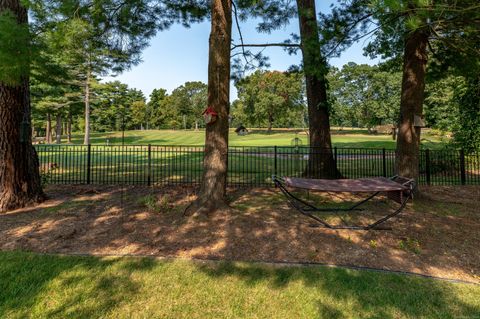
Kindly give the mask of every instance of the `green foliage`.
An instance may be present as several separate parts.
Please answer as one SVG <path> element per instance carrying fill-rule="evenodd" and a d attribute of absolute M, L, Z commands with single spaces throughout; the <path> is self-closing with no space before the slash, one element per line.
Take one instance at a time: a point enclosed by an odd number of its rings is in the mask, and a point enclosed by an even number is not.
<path fill-rule="evenodd" d="M 323 15 L 320 28 L 323 34 L 324 46 L 327 56 L 337 55 L 357 40 L 372 34 L 365 49 L 365 53 L 373 57 L 380 56 L 385 59 L 393 59 L 399 62 L 402 58 L 405 39 L 412 31 L 421 29 L 430 36 L 431 59 L 436 62 L 434 66 L 445 71 L 448 67 L 455 66 L 461 67 L 467 74 L 472 65 L 478 64 L 478 45 L 480 37 L 478 22 L 480 15 L 478 8 L 478 0 L 442 1 L 420 0 L 357 0 L 353 1 L 341 1 L 339 5 L 335 6 L 330 15 Z"/>
<path fill-rule="evenodd" d="M 45 169 L 40 172 L 40 176 L 42 188 L 46 187 L 47 185 L 51 183 L 53 176 L 55 172 L 55 168 L 48 168 L 46 169 Z"/>
<path fill-rule="evenodd" d="M 141 205 L 145 206 L 149 211 L 157 213 L 167 213 L 171 211 L 170 203 L 170 199 L 167 193 L 160 198 L 160 200 L 158 200 L 156 195 L 152 194 L 149 194 L 139 199 L 138 203 Z"/>
<path fill-rule="evenodd" d="M 167 103 L 168 95 L 165 89 L 154 89 L 150 95 L 150 99 L 147 105 L 148 111 L 149 109 L 149 114 L 152 114 L 149 121 L 149 126 L 153 128 L 164 128 L 168 127 L 167 123 L 168 123 L 172 110 L 168 108 Z"/>
<path fill-rule="evenodd" d="M 427 126 L 433 128 L 438 129 L 444 132 L 448 132 L 452 131 L 459 116 L 459 109 L 458 104 L 454 97 L 454 92 L 456 88 L 462 86 L 464 82 L 463 78 L 454 76 L 449 76 L 440 79 L 427 82 L 425 91 L 424 110 L 425 118 Z"/>
<path fill-rule="evenodd" d="M 398 244 L 400 249 L 411 252 L 415 254 L 420 254 L 421 252 L 421 248 L 420 243 L 417 239 L 409 238 L 407 236 L 407 238 L 400 240 Z"/>
<path fill-rule="evenodd" d="M 17 84 L 25 77 L 29 75 L 30 69 L 31 54 L 30 39 L 30 32 L 27 24 L 19 24 L 11 11 L 4 11 L 0 13 L 0 81 L 12 86 Z"/>
<path fill-rule="evenodd" d="M 140 100 L 137 100 L 132 102 L 131 107 L 131 112 L 132 124 L 136 127 L 143 128 L 148 126 L 149 116 L 147 105 L 144 99 Z"/>
<path fill-rule="evenodd" d="M 148 108 L 150 116 L 150 127 L 161 128 L 174 128 L 172 129 L 204 127 L 202 116 L 202 112 L 207 106 L 207 84 L 197 81 L 185 83 L 174 90 L 169 96 L 164 89 L 156 89 L 151 93 Z"/>
<path fill-rule="evenodd" d="M 185 84 L 175 89 L 169 97 L 165 106 L 166 107 L 171 110 L 175 110 L 175 112 L 171 112 L 171 115 L 169 121 L 175 121 L 182 124 L 182 128 L 193 128 L 201 126 L 204 126 L 202 118 L 202 113 L 207 106 L 207 97 L 208 99 L 207 85 L 201 82 L 186 82 Z"/>
<path fill-rule="evenodd" d="M 332 100 L 332 123 L 335 125 L 372 128 L 377 125 L 384 124 L 395 124 L 398 117 L 398 113 L 400 100 L 401 80 L 401 74 L 397 72 L 387 72 L 380 70 L 378 66 L 359 65 L 352 62 L 347 64 L 340 70 L 336 69 L 332 69 L 328 77 L 330 85 L 330 97 Z"/>
<path fill-rule="evenodd" d="M 96 93 L 92 105 L 91 124 L 93 129 L 97 131 L 109 131 L 139 128 L 144 124 L 147 117 L 145 103 L 145 98 L 142 92 L 136 89 L 131 89 L 125 84 L 118 81 L 104 83 L 98 83 L 92 87 Z"/>
<path fill-rule="evenodd" d="M 239 101 L 234 104 L 234 108 L 233 114 L 245 120 L 244 125 L 259 127 L 283 127 L 300 126 L 303 121 L 304 105 L 304 98 L 302 78 L 300 74 L 296 73 L 284 73 L 276 71 L 270 72 L 258 71 L 240 81 L 236 85 L 238 91 Z"/>
<path fill-rule="evenodd" d="M 464 85 L 457 87 L 455 94 L 456 99 L 458 102 L 459 114 L 457 122 L 454 128 L 454 139 L 456 143 L 468 153 L 475 152 L 475 151 L 480 152 L 480 76 L 475 78 L 469 79 Z"/>

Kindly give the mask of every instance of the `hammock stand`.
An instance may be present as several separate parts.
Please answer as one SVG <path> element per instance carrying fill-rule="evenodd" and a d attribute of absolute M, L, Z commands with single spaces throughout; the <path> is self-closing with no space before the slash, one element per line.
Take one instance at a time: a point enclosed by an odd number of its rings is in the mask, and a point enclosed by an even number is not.
<path fill-rule="evenodd" d="M 413 199 L 416 184 L 414 180 L 398 176 L 394 176 L 390 178 L 381 177 L 356 179 L 339 179 L 335 180 L 295 178 L 289 177 L 280 178 L 274 175 L 272 179 L 275 184 L 282 192 L 286 197 L 290 205 L 302 214 L 316 221 L 320 224 L 327 228 L 332 229 L 369 230 L 383 230 L 392 228 L 379 228 L 378 226 L 395 216 L 401 213 L 407 204 L 408 200 Z M 338 215 L 345 225 L 331 225 L 312 213 L 315 212 L 334 212 L 338 214 L 340 212 L 361 211 L 360 206 L 383 192 L 386 197 L 400 204 L 398 209 L 368 225 L 348 225 L 342 217 Z M 319 208 L 292 194 L 287 188 L 311 190 L 326 192 L 372 193 L 371 195 L 347 208 Z"/>

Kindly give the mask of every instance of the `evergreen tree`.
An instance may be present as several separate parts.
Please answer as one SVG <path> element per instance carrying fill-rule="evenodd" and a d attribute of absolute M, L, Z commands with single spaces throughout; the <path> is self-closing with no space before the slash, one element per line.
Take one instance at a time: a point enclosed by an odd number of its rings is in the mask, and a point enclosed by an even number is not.
<path fill-rule="evenodd" d="M 355 1 L 344 1 L 342 7 L 335 9 L 324 25 L 330 32 L 327 37 L 333 53 L 337 52 L 364 36 L 374 34 L 373 39 L 366 48 L 366 52 L 372 56 L 380 55 L 384 58 L 390 58 L 402 66 L 402 86 L 396 158 L 396 172 L 400 175 L 418 179 L 419 171 L 420 128 L 418 119 L 422 117 L 427 67 L 429 61 L 439 64 L 443 69 L 460 64 L 472 66 L 478 63 L 478 42 L 480 32 L 477 26 L 480 13 L 477 0 L 463 0 L 459 1 L 445 0 L 436 1 L 424 0 L 404 0 L 400 1 L 374 0 L 357 0 Z"/>
<path fill-rule="evenodd" d="M 206 126 L 205 153 L 203 162 L 204 170 L 198 199 L 189 206 L 186 211 L 187 214 L 197 213 L 209 213 L 227 205 L 226 204 L 227 168 L 228 162 L 228 144 L 229 110 L 231 58 L 232 20 L 232 0 L 211 0 L 211 30 L 209 44 L 208 89 L 208 105 L 217 115 L 216 121 Z"/>
<path fill-rule="evenodd" d="M 29 82 L 31 54 L 31 36 L 29 31 L 27 10 L 19 0 L 0 1 L 0 213 L 38 202 L 44 199 L 40 178 L 38 158 L 31 142 L 30 104 Z"/>

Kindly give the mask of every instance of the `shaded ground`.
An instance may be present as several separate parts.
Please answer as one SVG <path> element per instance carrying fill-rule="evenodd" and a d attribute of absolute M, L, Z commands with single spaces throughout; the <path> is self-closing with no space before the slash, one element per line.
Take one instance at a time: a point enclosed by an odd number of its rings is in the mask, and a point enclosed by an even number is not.
<path fill-rule="evenodd" d="M 182 217 L 183 208 L 195 197 L 193 188 L 176 188 L 53 186 L 46 189 L 51 199 L 38 207 L 14 211 L 0 216 L 0 250 L 25 250 L 39 252 L 101 254 L 130 254 L 251 261 L 298 262 L 314 262 L 345 265 L 365 266 L 384 269 L 408 271 L 436 276 L 480 282 L 480 215 L 476 202 L 480 195 L 480 187 L 439 187 L 425 188 L 422 193 L 400 218 L 394 220 L 392 231 L 337 231 L 311 227 L 312 221 L 296 213 L 286 205 L 284 198 L 274 189 L 239 190 L 230 192 L 233 208 L 229 211 L 218 212 L 208 217 L 202 216 Z M 310 200 L 330 204 L 334 201 L 352 200 L 353 198 L 334 196 L 321 197 L 309 193 Z M 381 199 L 370 206 L 372 210 L 382 212 L 389 206 Z M 354 216 L 346 217 L 353 221 Z M 326 217 L 334 221 L 335 217 Z"/>

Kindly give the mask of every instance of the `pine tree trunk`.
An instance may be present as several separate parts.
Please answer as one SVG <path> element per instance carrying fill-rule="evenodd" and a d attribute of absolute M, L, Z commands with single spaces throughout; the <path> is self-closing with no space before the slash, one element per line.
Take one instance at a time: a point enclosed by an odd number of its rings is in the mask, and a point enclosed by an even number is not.
<path fill-rule="evenodd" d="M 407 37 L 404 50 L 403 73 L 400 109 L 400 116 L 397 135 L 396 160 L 396 174 L 418 180 L 419 172 L 420 138 L 421 128 L 414 126 L 414 117 L 422 115 L 424 98 L 426 66 L 428 58 L 427 45 L 429 36 L 427 31 L 420 29 L 413 32 Z"/>
<path fill-rule="evenodd" d="M 56 144 L 61 144 L 62 130 L 62 118 L 60 114 L 57 114 L 56 119 Z"/>
<path fill-rule="evenodd" d="M 317 24 L 315 4 L 315 0 L 297 0 L 297 8 L 299 15 L 299 21 L 303 60 L 306 83 L 306 89 L 308 109 L 309 129 L 310 146 L 308 162 L 304 174 L 305 176 L 311 178 L 339 178 L 341 175 L 337 169 L 332 150 L 330 130 L 329 113 L 326 85 L 326 75 L 328 71 L 326 60 L 321 55 L 320 45 Z"/>
<path fill-rule="evenodd" d="M 85 109 L 85 126 L 84 141 L 84 145 L 86 145 L 90 144 L 90 81 L 91 73 L 88 69 L 85 84 L 85 95 L 84 99 Z"/>
<path fill-rule="evenodd" d="M 49 113 L 47 113 L 47 117 L 46 132 L 46 142 L 47 144 L 51 144 L 52 142 L 52 133 L 51 118 L 51 114 Z"/>
<path fill-rule="evenodd" d="M 44 199 L 40 178 L 38 158 L 31 141 L 29 82 L 28 75 L 25 75 L 17 85 L 8 85 L 0 81 L 0 213 L 38 203 Z M 19 24 L 24 24 L 28 23 L 27 11 L 18 0 L 2 0 L 0 4 L 0 14 L 8 10 L 14 13 Z M 22 121 L 28 120 L 28 127 L 24 127 L 25 138 L 21 140 Z"/>
<path fill-rule="evenodd" d="M 230 68 L 230 54 L 232 19 L 232 0 L 212 0 L 211 4 L 212 8 L 211 29 L 209 45 L 208 88 L 208 105 L 217 112 L 219 118 L 212 124 L 207 124 L 206 133 L 203 177 L 198 199 L 187 208 L 185 214 L 200 213 L 209 213 L 226 206 L 226 194 L 228 151 L 228 131 Z"/>

